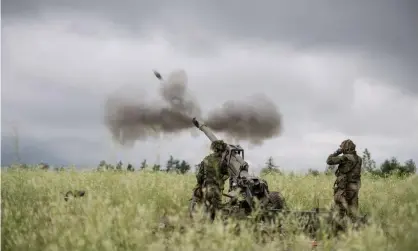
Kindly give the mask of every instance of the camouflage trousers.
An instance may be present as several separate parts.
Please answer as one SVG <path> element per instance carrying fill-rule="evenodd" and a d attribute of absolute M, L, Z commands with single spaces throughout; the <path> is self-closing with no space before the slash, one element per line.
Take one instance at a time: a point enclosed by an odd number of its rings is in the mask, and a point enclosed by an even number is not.
<path fill-rule="evenodd" d="M 206 205 L 212 213 L 215 210 L 221 209 L 220 208 L 222 200 L 222 193 L 220 188 L 216 185 L 212 184 L 207 184 L 203 189 L 203 195 L 204 201 Z"/>
<path fill-rule="evenodd" d="M 345 218 L 343 217 L 348 216 L 351 220 L 353 222 L 355 221 L 358 215 L 358 201 L 359 185 L 356 183 L 349 183 L 345 188 L 335 187 L 334 190 L 334 202 L 340 218 Z"/>
<path fill-rule="evenodd" d="M 213 214 L 215 213 L 215 211 L 220 209 L 222 201 L 222 191 L 220 187 L 214 184 L 207 184 L 202 187 L 197 186 L 195 189 L 195 194 L 199 199 L 205 206 L 206 211 Z"/>

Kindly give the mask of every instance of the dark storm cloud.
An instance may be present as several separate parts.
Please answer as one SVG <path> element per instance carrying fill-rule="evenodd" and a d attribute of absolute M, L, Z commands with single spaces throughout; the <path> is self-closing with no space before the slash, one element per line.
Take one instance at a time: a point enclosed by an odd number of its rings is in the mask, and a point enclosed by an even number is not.
<path fill-rule="evenodd" d="M 207 12 L 202 12 L 210 26 L 224 31 L 231 35 L 243 39 L 251 37 L 275 41 L 288 42 L 298 50 L 347 50 L 365 53 L 365 59 L 375 63 L 369 70 L 379 77 L 392 80 L 401 87 L 418 94 L 418 86 L 415 80 L 418 76 L 414 70 L 418 67 L 418 2 L 413 0 L 399 1 L 300 1 L 296 1 L 276 1 L 265 4 L 258 1 L 249 1 L 243 2 L 235 1 L 221 2 L 213 1 L 204 8 Z M 223 6 L 218 8 L 214 6 Z"/>
<path fill-rule="evenodd" d="M 140 1 L 128 0 L 122 1 L 117 4 L 113 1 L 90 0 L 88 1 L 68 1 L 41 0 L 37 1 L 25 0 L 2 0 L 2 16 L 9 18 L 33 18 L 45 11 L 65 11 L 63 12 L 73 11 L 78 12 L 83 11 L 90 12 L 109 17 L 116 22 L 127 23 L 135 23 L 135 20 L 151 18 L 156 15 L 157 16 L 162 4 L 165 5 L 171 1 L 148 1 L 146 4 Z"/>
<path fill-rule="evenodd" d="M 232 1 L 161 2 L 120 1 L 118 6 L 114 1 L 2 1 L 2 72 L 3 118 L 18 118 L 26 127 L 28 136 L 50 139 L 53 143 L 45 144 L 45 148 L 55 149 L 68 159 L 84 161 L 95 164 L 103 157 L 115 163 L 123 153 L 112 153 L 110 137 L 102 123 L 103 104 L 108 93 L 125 84 L 139 85 L 147 90 L 147 94 L 158 93 L 158 85 L 151 71 L 155 66 L 164 72 L 177 67 L 184 68 L 190 77 L 190 86 L 207 111 L 219 101 L 237 100 L 261 91 L 276 103 L 283 115 L 283 136 L 257 149 L 248 149 L 248 158 L 262 164 L 266 156 L 279 156 L 278 163 L 285 168 L 321 168 L 324 156 L 346 137 L 354 137 L 360 148 L 367 147 L 372 151 L 378 162 L 391 155 L 416 159 L 416 141 L 412 140 L 417 127 L 417 111 L 410 108 L 418 105 L 414 98 L 375 87 L 369 90 L 352 84 L 358 79 L 369 78 L 381 84 L 404 86 L 404 90 L 416 91 L 416 30 L 414 26 L 416 9 L 412 2 L 365 1 L 305 1 L 303 5 L 301 1 L 240 2 Z M 198 146 L 208 141 L 203 137 L 197 140 L 188 135 L 167 141 L 145 142 L 124 156 L 132 160 L 152 159 L 160 149 L 162 154 L 172 154 L 195 163 L 210 148 Z M 343 133 L 333 136 L 332 131 Z"/>
<path fill-rule="evenodd" d="M 120 29 L 127 29 L 134 32 L 136 36 L 145 34 L 149 29 L 160 28 L 171 34 L 172 41 L 177 41 L 177 46 L 200 53 L 211 48 L 210 54 L 216 52 L 216 39 L 208 34 L 197 36 L 198 31 L 211 30 L 235 40 L 258 39 L 288 43 L 298 50 L 345 50 L 364 53 L 365 60 L 374 62 L 366 70 L 375 77 L 389 80 L 406 92 L 410 91 L 418 95 L 418 86 L 415 80 L 418 76 L 415 70 L 418 66 L 418 30 L 415 26 L 418 22 L 418 2 L 413 0 L 392 1 L 388 0 L 376 1 L 332 1 L 328 0 L 310 1 L 304 0 L 282 1 L 218 1 L 141 1 L 125 0 L 116 5 L 114 1 L 63 1 L 43 0 L 39 1 L 19 0 L 2 1 L 2 15 L 8 19 L 35 17 L 40 13 L 48 11 L 69 11 L 90 13 L 109 20 L 119 25 Z"/>

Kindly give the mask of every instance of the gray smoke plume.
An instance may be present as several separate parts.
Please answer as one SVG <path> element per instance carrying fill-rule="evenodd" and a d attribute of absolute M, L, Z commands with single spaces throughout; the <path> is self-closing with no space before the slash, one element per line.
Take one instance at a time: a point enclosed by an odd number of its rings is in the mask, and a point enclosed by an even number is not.
<path fill-rule="evenodd" d="M 262 94 L 256 94 L 244 100 L 238 101 L 228 101 L 223 104 L 223 106 L 210 112 L 205 122 L 213 131 L 226 133 L 230 137 L 237 140 L 246 140 L 255 145 L 263 144 L 261 143 L 267 139 L 279 136 L 281 132 L 281 117 L 274 103 L 266 96 Z"/>
<path fill-rule="evenodd" d="M 192 123 L 193 116 L 201 119 L 201 110 L 199 105 L 187 89 L 187 76 L 184 70 L 172 72 L 166 80 L 161 82 L 160 95 L 164 102 L 159 100 L 147 101 L 145 93 L 129 98 L 126 93 L 133 95 L 133 91 L 114 93 L 107 101 L 105 111 L 105 123 L 112 135 L 114 140 L 122 145 L 131 146 L 138 140 L 144 140 L 150 137 L 158 137 L 164 134 L 175 134 L 190 128 L 195 128 Z M 260 144 L 265 140 L 280 135 L 281 119 L 276 107 L 266 96 L 259 94 L 242 101 L 228 101 L 221 107 L 209 112 L 208 117 L 204 121 L 213 131 L 223 133 L 230 137 L 240 140 L 249 140 L 251 144 Z"/>
<path fill-rule="evenodd" d="M 177 133 L 194 126 L 191 122 L 192 118 L 201 116 L 201 110 L 199 106 L 187 91 L 187 76 L 185 72 L 181 70 L 171 73 L 166 81 L 161 82 L 160 95 L 166 103 L 156 100 L 150 101 L 146 99 L 146 94 L 133 89 L 122 89 L 110 96 L 106 103 L 105 110 L 105 123 L 111 133 L 114 140 L 124 146 L 132 146 L 138 140 L 143 140 L 151 137 L 156 138 L 166 134 L 172 134 Z"/>
<path fill-rule="evenodd" d="M 173 110 L 184 113 L 190 116 L 197 117 L 201 117 L 201 109 L 199 105 L 196 100 L 189 92 L 187 88 L 187 84 L 188 80 L 187 76 L 184 70 L 179 70 L 171 73 L 165 82 L 164 80 L 161 86 L 160 93 L 164 100 L 169 103 L 170 106 Z"/>
<path fill-rule="evenodd" d="M 112 113 L 109 111 L 106 121 L 108 127 L 116 141 L 123 145 L 130 146 L 137 140 L 147 139 L 149 137 L 159 137 L 163 133 L 175 133 L 191 127 L 190 122 L 192 118 L 180 112 L 178 112 L 166 107 L 157 108 L 155 104 L 148 104 L 144 103 L 143 105 L 123 103 L 112 99 L 112 102 L 108 102 L 108 106 L 113 106 Z"/>

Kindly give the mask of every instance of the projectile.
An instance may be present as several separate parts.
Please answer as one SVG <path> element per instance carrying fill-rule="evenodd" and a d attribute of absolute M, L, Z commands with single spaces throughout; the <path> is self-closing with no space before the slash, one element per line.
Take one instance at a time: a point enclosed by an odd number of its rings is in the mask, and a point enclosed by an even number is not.
<path fill-rule="evenodd" d="M 163 79 L 160 73 L 155 70 L 153 70 L 154 74 L 158 79 L 162 81 Z"/>

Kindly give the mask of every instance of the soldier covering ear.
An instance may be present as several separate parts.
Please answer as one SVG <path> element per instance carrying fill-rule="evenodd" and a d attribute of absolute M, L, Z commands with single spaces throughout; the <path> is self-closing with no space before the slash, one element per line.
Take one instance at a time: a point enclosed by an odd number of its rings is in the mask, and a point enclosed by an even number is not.
<path fill-rule="evenodd" d="M 326 163 L 329 165 L 339 165 L 335 173 L 336 177 L 336 180 L 334 184 L 334 202 L 339 212 L 339 216 L 342 218 L 347 215 L 354 223 L 358 214 L 358 195 L 361 185 L 361 175 L 362 159 L 356 154 L 356 146 L 351 139 L 347 139 L 342 142 L 336 151 L 328 156 Z"/>

